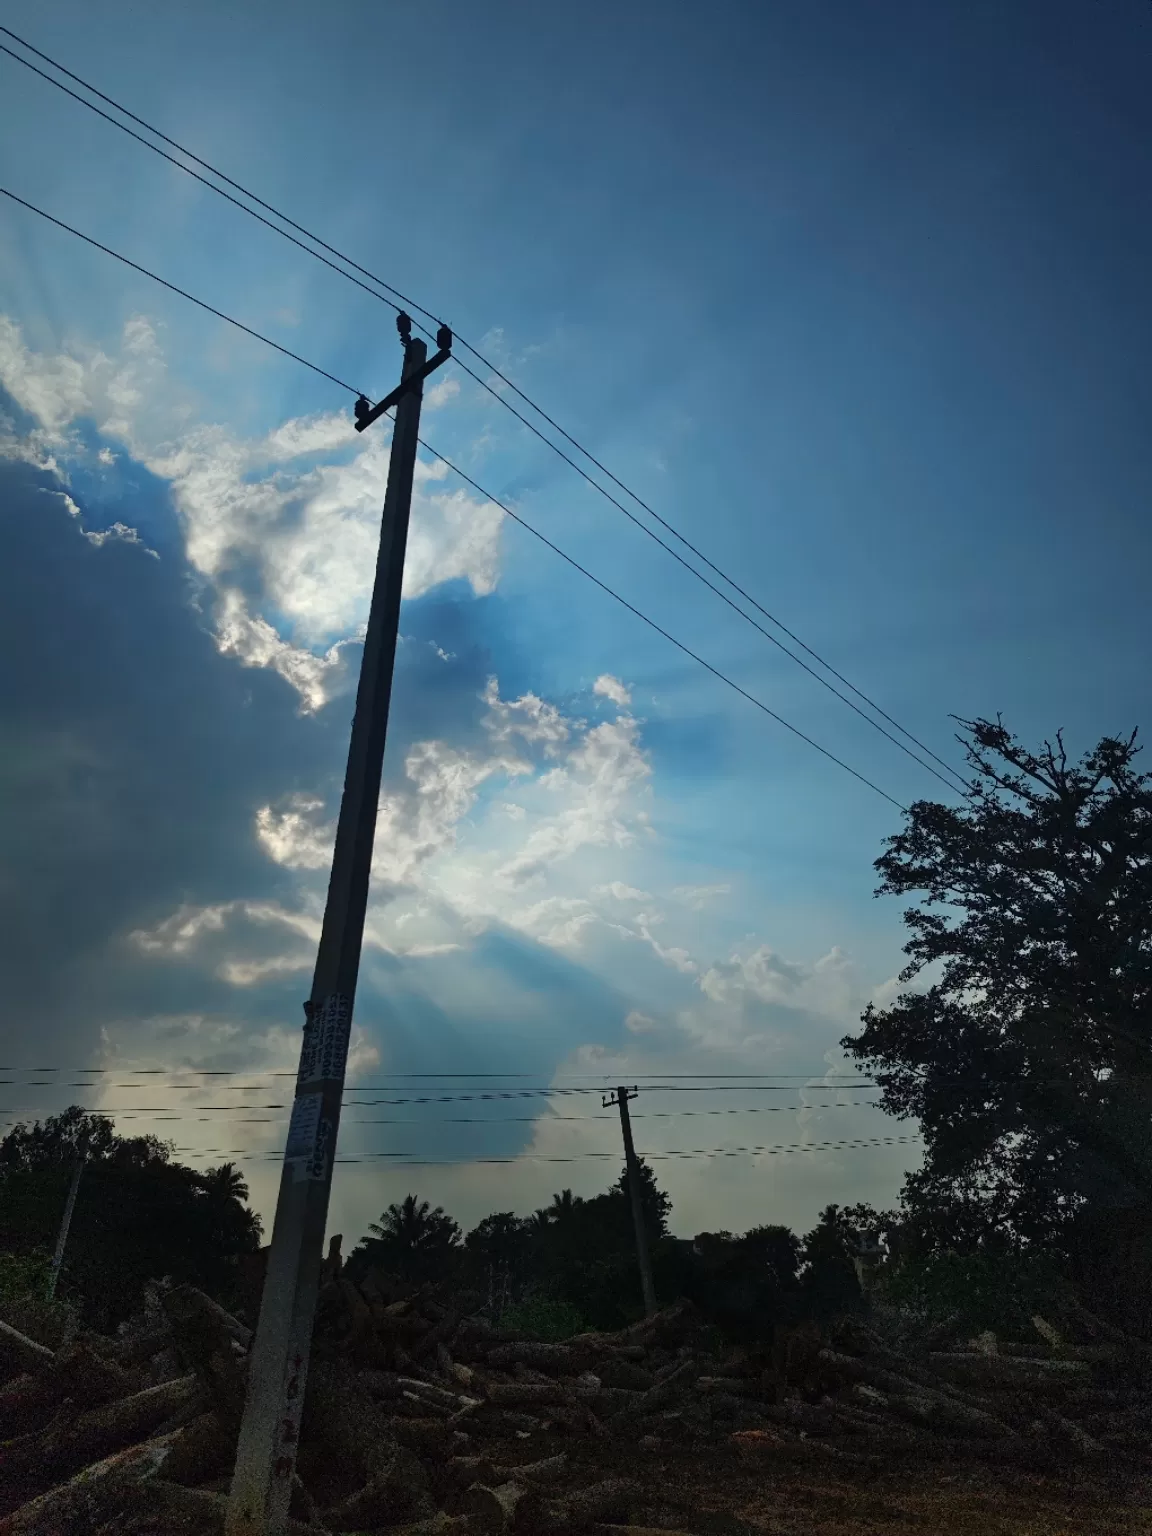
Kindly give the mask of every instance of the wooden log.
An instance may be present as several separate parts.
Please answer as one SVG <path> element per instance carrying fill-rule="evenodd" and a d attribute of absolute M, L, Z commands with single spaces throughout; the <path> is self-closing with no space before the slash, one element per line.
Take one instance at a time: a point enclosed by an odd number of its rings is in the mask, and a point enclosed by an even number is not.
<path fill-rule="evenodd" d="M 393 1413 L 410 1418 L 421 1418 L 430 1416 L 437 1416 L 446 1422 L 453 1416 L 453 1410 L 441 1403 L 421 1397 L 410 1391 L 405 1390 L 398 1401 L 390 1407 Z"/>
<path fill-rule="evenodd" d="M 166 1316 L 162 1322 L 117 1342 L 109 1355 L 124 1367 L 145 1363 L 172 1346 L 172 1332 Z"/>
<path fill-rule="evenodd" d="M 598 1522 L 589 1527 L 589 1536 L 695 1536 L 695 1534 L 684 1530 L 663 1527 L 642 1526 L 630 1524 L 625 1525 L 615 1523 L 607 1524 Z"/>
<path fill-rule="evenodd" d="M 484 1455 L 464 1454 L 450 1457 L 444 1466 L 444 1470 L 450 1481 L 457 1486 L 469 1487 L 476 1482 L 487 1483 L 509 1480 L 503 1477 L 499 1478 L 493 1477 L 493 1465 L 490 1458 Z"/>
<path fill-rule="evenodd" d="M 699 1362 L 694 1358 L 687 1358 L 645 1392 L 636 1396 L 633 1402 L 615 1414 L 612 1418 L 642 1416 L 663 1407 L 682 1392 L 691 1388 L 699 1371 Z"/>
<path fill-rule="evenodd" d="M 197 1486 L 230 1473 L 235 1459 L 235 1434 L 225 1429 L 215 1412 L 208 1411 L 199 1415 L 171 1437 L 171 1448 L 164 1467 L 164 1476 L 168 1481 L 185 1486 Z"/>
<path fill-rule="evenodd" d="M 51 1365 L 55 1358 L 54 1351 L 38 1343 L 7 1323 L 0 1320 L 0 1351 L 18 1361 L 26 1371 L 35 1371 L 44 1369 Z"/>
<path fill-rule="evenodd" d="M 375 1320 L 368 1304 L 355 1285 L 337 1271 L 335 1284 L 347 1307 L 351 1322 L 350 1330 L 343 1342 L 344 1350 L 356 1357 L 367 1343 L 376 1344 Z"/>
<path fill-rule="evenodd" d="M 556 1375 L 568 1374 L 577 1369 L 587 1352 L 578 1351 L 569 1345 L 522 1340 L 516 1342 L 496 1345 L 488 1350 L 486 1360 L 488 1365 L 501 1369 L 509 1369 L 518 1364 Z"/>
<path fill-rule="evenodd" d="M 518 1382 L 489 1382 L 483 1387 L 487 1401 L 498 1406 L 526 1406 L 536 1407 L 577 1401 L 577 1394 L 568 1386 L 560 1382 L 538 1383 Z"/>
<path fill-rule="evenodd" d="M 146 1481 L 156 1477 L 166 1462 L 174 1436 L 147 1440 L 87 1467 L 67 1483 L 49 1490 L 30 1500 L 0 1520 L 0 1536 L 58 1536 L 62 1533 L 97 1529 L 101 1513 L 116 1514 L 125 1488 L 134 1482 Z"/>
<path fill-rule="evenodd" d="M 420 1378 L 397 1375 L 396 1380 L 401 1391 L 406 1392 L 433 1403 L 451 1413 L 468 1406 L 474 1407 L 479 1405 L 481 1399 L 469 1397 L 435 1383 L 428 1382 Z"/>
<path fill-rule="evenodd" d="M 984 1401 L 980 1396 L 963 1388 L 903 1355 L 883 1348 L 870 1349 L 865 1358 L 872 1364 L 887 1370 L 909 1383 L 943 1393 L 976 1407 L 982 1406 Z M 840 1356 L 839 1358 L 855 1358 L 848 1356 Z"/>
<path fill-rule="evenodd" d="M 138 1376 L 122 1370 L 118 1365 L 94 1352 L 89 1343 L 85 1341 L 58 1356 L 51 1366 L 41 1372 L 19 1376 L 0 1386 L 0 1440 L 26 1433 L 46 1424 L 53 1411 L 68 1398 L 76 1410 L 92 1407 L 135 1392 L 145 1384 Z"/>
<path fill-rule="evenodd" d="M 607 1478 L 563 1498 L 550 1502 L 540 1513 L 541 1523 L 548 1527 L 577 1526 L 611 1518 L 627 1519 L 630 1510 L 638 1500 L 640 1493 L 637 1485 L 633 1480 L 622 1478 Z"/>
<path fill-rule="evenodd" d="M 1104 1447 L 1079 1425 L 1051 1409 L 1041 1406 L 1038 1411 L 1039 1418 L 1051 1431 L 1077 1454 L 1087 1459 L 1098 1457 L 1106 1453 Z"/>
<path fill-rule="evenodd" d="M 763 1419 L 795 1429 L 822 1434 L 835 1433 L 840 1424 L 838 1409 L 829 1404 L 813 1404 L 797 1399 L 789 1399 L 782 1403 L 763 1403 L 758 1405 L 758 1413 Z"/>
<path fill-rule="evenodd" d="M 889 1406 L 894 1414 L 935 1429 L 987 1437 L 1009 1439 L 1016 1438 L 1016 1431 L 1001 1420 L 988 1413 L 937 1395 L 925 1393 L 890 1394 Z"/>
<path fill-rule="evenodd" d="M 510 1482 L 549 1483 L 564 1475 L 570 1463 L 566 1451 L 559 1454 L 515 1467 L 493 1465 L 487 1477 L 477 1477 L 477 1481 L 483 1482 L 506 1483 Z"/>
<path fill-rule="evenodd" d="M 763 1394 L 759 1382 L 749 1378 L 706 1376 L 697 1376 L 693 1388 L 699 1393 L 707 1395 L 722 1393 L 737 1397 L 759 1397 Z"/>
<path fill-rule="evenodd" d="M 561 1425 L 574 1433 L 590 1435 L 595 1438 L 602 1438 L 608 1436 L 608 1430 L 587 1402 L 577 1402 L 573 1404 L 558 1404 L 546 1410 L 548 1423 Z"/>
<path fill-rule="evenodd" d="M 238 1429 L 244 1406 L 247 1373 L 245 1361 L 238 1356 L 233 1346 L 251 1338 L 250 1331 L 196 1287 L 181 1285 L 165 1291 L 162 1302 L 177 1350 L 185 1365 L 194 1371 L 225 1426 Z"/>
<path fill-rule="evenodd" d="M 393 1447 L 391 1463 L 387 1473 L 374 1479 L 364 1488 L 323 1513 L 324 1522 L 334 1531 L 363 1530 L 371 1527 L 395 1525 L 403 1521 L 426 1517 L 431 1512 L 428 1478 L 426 1471 L 416 1455 L 401 1446 Z"/>
<path fill-rule="evenodd" d="M 472 1529 L 469 1516 L 451 1516 L 442 1510 L 429 1517 L 412 1523 L 391 1527 L 386 1531 L 386 1536 L 451 1536 L 451 1533 L 465 1533 Z"/>
<path fill-rule="evenodd" d="M 640 1391 L 646 1391 L 654 1385 L 656 1380 L 655 1372 L 629 1360 L 610 1358 L 598 1364 L 597 1371 L 603 1386 L 610 1388 L 621 1388 Z"/>
<path fill-rule="evenodd" d="M 517 1517 L 518 1508 L 528 1496 L 529 1490 L 521 1484 L 511 1481 L 492 1486 L 477 1483 L 467 1490 L 464 1500 L 464 1507 L 469 1517 L 469 1529 L 500 1536 L 512 1529 Z"/>
<path fill-rule="evenodd" d="M 0 1477 L 11 1486 L 18 1484 L 28 1493 L 37 1493 L 88 1464 L 94 1463 L 127 1445 L 136 1444 L 153 1434 L 179 1409 L 189 1407 L 198 1397 L 199 1386 L 195 1375 L 188 1375 L 77 1415 L 55 1425 L 47 1431 L 0 1450 Z"/>
<path fill-rule="evenodd" d="M 929 1358 L 935 1368 L 956 1372 L 970 1379 L 1014 1383 L 1031 1383 L 1037 1380 L 1089 1375 L 1089 1368 L 1085 1361 L 1048 1357 L 1043 1358 L 972 1354 L 957 1352 L 932 1352 Z"/>
<path fill-rule="evenodd" d="M 159 1477 L 132 1490 L 134 1496 L 127 1501 L 124 1514 L 150 1514 L 158 1510 L 169 1516 L 187 1516 L 195 1519 L 202 1532 L 223 1533 L 228 1501 L 226 1493 L 181 1486 Z M 285 1536 L 328 1536 L 326 1528 L 288 1517 L 284 1523 Z"/>
<path fill-rule="evenodd" d="M 235 1318 L 204 1292 L 189 1284 L 181 1284 L 170 1288 L 162 1293 L 161 1302 L 165 1315 L 171 1324 L 174 1315 L 184 1319 L 192 1317 L 211 1319 L 218 1329 L 245 1349 L 251 1345 L 252 1330 Z"/>
<path fill-rule="evenodd" d="M 445 1420 L 433 1417 L 419 1418 L 406 1418 L 394 1416 L 387 1421 L 388 1438 L 417 1453 L 446 1455 L 451 1442 L 452 1431 Z"/>

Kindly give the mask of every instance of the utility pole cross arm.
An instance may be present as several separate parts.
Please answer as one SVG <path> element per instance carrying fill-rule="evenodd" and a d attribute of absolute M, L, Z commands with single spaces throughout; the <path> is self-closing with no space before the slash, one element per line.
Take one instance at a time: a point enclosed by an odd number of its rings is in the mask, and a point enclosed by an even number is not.
<path fill-rule="evenodd" d="M 362 432 L 388 410 L 398 403 L 405 395 L 421 385 L 425 379 L 451 357 L 452 333 L 448 327 L 442 325 L 437 334 L 438 351 L 429 359 L 405 374 L 400 384 L 374 406 L 363 396 L 359 397 L 354 407 L 355 431 Z M 402 313 L 397 318 L 402 337 L 410 336 L 410 320 Z M 399 323 L 408 320 L 407 330 Z"/>

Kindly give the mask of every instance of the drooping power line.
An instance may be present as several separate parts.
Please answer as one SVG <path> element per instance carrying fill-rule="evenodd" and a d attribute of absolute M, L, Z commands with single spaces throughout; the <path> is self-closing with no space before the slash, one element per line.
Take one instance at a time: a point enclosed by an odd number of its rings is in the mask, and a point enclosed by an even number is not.
<path fill-rule="evenodd" d="M 420 445 L 473 489 L 646 625 L 769 717 L 902 812 L 908 810 L 900 801 L 768 706 L 664 628 L 571 556 L 421 437 Z M 261 341 L 353 394 L 360 396 L 363 392 L 178 287 L 6 189 L 0 187 L 0 194 L 153 280 L 253 338 Z"/>
<path fill-rule="evenodd" d="M 743 599 L 881 717 L 947 772 L 947 778 L 874 719 L 744 610 L 617 499 L 510 402 L 505 395 L 458 359 L 456 364 L 633 523 L 756 630 L 887 739 L 954 792 L 965 792 L 968 786 L 956 770 L 816 652 L 626 484 L 471 344 L 460 336 L 456 340 L 616 486 Z M 34 73 L 145 146 L 374 297 L 397 309 L 397 299 L 438 325 L 437 316 L 212 165 L 4 26 L 0 31 L 138 125 L 311 241 L 309 246 L 74 91 L 2 43 L 0 49 Z M 346 265 L 340 267 L 312 247 L 318 245 Z M 383 294 L 356 278 L 347 266 L 367 277 Z"/>
<path fill-rule="evenodd" d="M 589 1160 L 621 1161 L 622 1153 L 615 1151 L 584 1151 L 564 1156 L 551 1156 L 528 1153 L 508 1156 L 459 1159 L 418 1159 L 405 1152 L 386 1152 L 334 1158 L 338 1164 L 374 1163 L 378 1166 L 383 1163 L 390 1167 L 453 1167 L 483 1165 L 513 1165 L 527 1162 L 555 1164 L 569 1164 Z M 672 1150 L 642 1153 L 642 1161 L 791 1154 L 854 1149 L 905 1144 L 921 1141 L 919 1134 L 909 1136 L 850 1139 L 817 1143 L 798 1143 L 728 1148 Z M 250 1148 L 224 1149 L 175 1148 L 177 1154 L 198 1156 L 227 1156 L 250 1162 L 281 1161 L 281 1153 L 257 1153 Z"/>

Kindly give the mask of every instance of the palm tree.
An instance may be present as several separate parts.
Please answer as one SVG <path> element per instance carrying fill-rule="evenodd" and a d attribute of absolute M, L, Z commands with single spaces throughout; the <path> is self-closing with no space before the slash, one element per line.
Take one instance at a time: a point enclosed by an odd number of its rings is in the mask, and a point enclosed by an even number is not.
<path fill-rule="evenodd" d="M 574 1197 L 571 1189 L 565 1189 L 553 1195 L 551 1205 L 546 1208 L 546 1213 L 550 1219 L 560 1223 L 565 1223 L 570 1220 L 576 1208 L 583 1203 L 582 1197 Z"/>
<path fill-rule="evenodd" d="M 233 1200 L 243 1203 L 249 1198 L 249 1190 L 244 1176 L 233 1162 L 226 1162 L 206 1172 L 203 1176 L 203 1188 L 213 1197 L 222 1201 Z"/>
<path fill-rule="evenodd" d="M 370 1226 L 370 1232 L 383 1251 L 383 1255 L 403 1269 L 427 1268 L 427 1261 L 446 1256 L 459 1243 L 460 1227 L 439 1207 L 431 1208 L 429 1202 L 409 1193 L 402 1202 L 390 1205 L 378 1221 Z"/>

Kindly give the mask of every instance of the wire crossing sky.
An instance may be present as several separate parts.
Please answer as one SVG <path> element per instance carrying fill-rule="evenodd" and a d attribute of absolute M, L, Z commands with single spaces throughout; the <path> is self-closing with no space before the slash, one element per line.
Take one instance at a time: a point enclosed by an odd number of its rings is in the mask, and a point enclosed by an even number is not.
<path fill-rule="evenodd" d="M 779 1151 L 668 1157 L 659 1164 L 679 1232 L 780 1220 L 805 1231 L 828 1201 L 891 1204 L 919 1154 L 840 1043 L 906 988 L 900 903 L 874 899 L 875 861 L 921 795 L 963 815 L 963 721 L 998 715 L 1029 744 L 1062 727 L 1074 751 L 1135 724 L 1146 693 L 1151 267 L 1152 29 L 1146 5 L 1027 0 L 1012 8 L 836 0 L 820 11 L 672 4 L 521 13 L 505 3 L 340 17 L 298 5 L 267 18 L 210 0 L 192 12 L 12 0 L 3 20 L 0 182 L 8 191 L 0 272 L 0 867 L 19 898 L 0 927 L 7 1013 L 36 1027 L 12 1057 L 50 1065 L 2 1070 L 9 1117 L 43 1117 L 72 1101 L 201 1150 L 244 1144 L 256 1205 L 268 1211 L 324 893 L 387 468 L 388 431 L 357 436 L 346 396 L 383 399 L 398 375 L 394 306 L 467 337 L 429 387 L 414 506 L 377 843 L 333 1221 L 351 1233 L 427 1177 L 458 1220 L 546 1203 L 557 1167 L 578 1194 L 604 1188 L 611 1128 L 589 1093 L 639 1083 L 638 1128 L 660 1153 L 693 1152 L 699 1116 L 770 1114 Z"/>
<path fill-rule="evenodd" d="M 458 338 L 459 342 L 481 362 L 503 384 L 512 391 L 603 473 L 620 489 L 630 496 L 646 512 L 675 537 L 711 570 L 718 575 L 742 597 L 798 644 L 826 670 L 842 682 L 874 711 L 887 720 L 945 769 L 949 777 L 945 778 L 934 768 L 887 731 L 818 673 L 754 620 L 719 589 L 648 528 L 548 438 L 530 421 L 511 405 L 503 392 L 495 388 L 458 358 L 454 360 L 473 380 L 503 405 L 536 436 L 547 443 L 579 474 L 637 526 L 643 530 L 680 563 L 690 570 L 712 591 L 749 622 L 767 639 L 788 655 L 810 675 L 865 719 L 887 739 L 904 751 L 953 792 L 959 787 L 962 793 L 967 789 L 966 782 L 952 767 L 928 748 L 832 667 L 769 612 L 664 519 L 614 475 L 522 391 L 473 346 L 462 338 Z M 306 235 L 310 242 L 339 257 L 342 263 L 369 277 L 376 286 L 385 289 L 386 294 L 377 295 L 397 309 L 395 302 L 385 296 L 391 294 L 438 325 L 442 323 L 430 311 L 415 303 L 319 238 L 314 235 L 193 153 L 132 113 L 40 51 L 34 48 L 25 40 L 7 28 L 0 26 L 0 31 L 17 41 L 24 48 L 50 63 L 59 72 L 83 85 L 86 91 L 115 107 L 117 112 L 146 127 L 151 134 L 178 149 L 183 156 L 210 171 L 212 176 L 241 192 L 245 198 L 274 214 L 277 220 Z M 71 91 L 59 81 L 46 74 L 16 52 L 0 44 L 4 52 L 80 102 L 154 151 L 203 182 L 204 178 L 141 137 L 88 101 Z M 237 200 L 212 182 L 204 183 L 233 203 Z M 269 222 L 246 206 L 244 210 L 264 223 Z M 363 287 L 351 273 L 342 270 L 342 274 Z M 285 231 L 279 231 L 294 244 L 301 244 Z M 317 252 L 311 252 L 328 265 L 333 265 Z M 432 332 L 422 325 L 421 330 L 431 338 Z M 318 372 L 324 373 L 311 364 L 306 364 Z"/>

